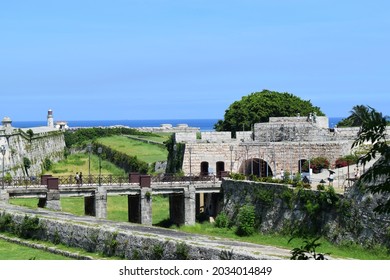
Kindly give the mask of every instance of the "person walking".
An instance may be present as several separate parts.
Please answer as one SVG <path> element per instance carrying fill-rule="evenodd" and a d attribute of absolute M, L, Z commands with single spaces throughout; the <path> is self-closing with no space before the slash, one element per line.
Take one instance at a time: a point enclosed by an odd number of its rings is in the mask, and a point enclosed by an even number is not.
<path fill-rule="evenodd" d="M 76 172 L 75 179 L 77 186 L 79 183 L 79 178 L 80 180 L 79 174 L 80 173 Z"/>

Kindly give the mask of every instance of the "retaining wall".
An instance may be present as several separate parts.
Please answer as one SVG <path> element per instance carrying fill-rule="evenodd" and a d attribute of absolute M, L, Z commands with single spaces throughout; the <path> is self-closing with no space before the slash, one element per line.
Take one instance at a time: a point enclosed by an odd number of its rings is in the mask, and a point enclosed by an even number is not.
<path fill-rule="evenodd" d="M 133 231 L 126 231 L 120 227 L 103 225 L 98 223 L 78 222 L 71 219 L 72 215 L 68 215 L 66 220 L 37 216 L 30 214 L 26 214 L 31 218 L 38 217 L 41 228 L 35 236 L 38 239 L 64 244 L 71 247 L 80 248 L 90 252 L 100 252 L 107 256 L 117 256 L 126 259 L 137 259 L 148 260 L 146 259 L 163 260 L 187 259 L 198 260 L 209 259 L 216 260 L 223 259 L 230 254 L 222 248 L 211 248 L 201 244 L 196 240 L 185 242 L 174 237 L 174 233 L 170 236 L 160 236 L 157 234 Z M 278 259 L 268 256 L 257 256 L 239 252 L 232 252 L 231 259 L 243 260 L 258 259 Z M 5 210 L 0 215 L 10 214 L 15 225 L 20 225 L 27 215 L 11 210 Z"/>
<path fill-rule="evenodd" d="M 236 217 L 241 206 L 248 203 L 255 206 L 258 227 L 259 232 L 293 234 L 294 231 L 312 231 L 323 235 L 333 242 L 340 244 L 352 242 L 371 247 L 378 244 L 390 247 L 390 215 L 380 215 L 373 212 L 373 208 L 377 205 L 378 201 L 389 198 L 382 195 L 374 195 L 366 193 L 362 193 L 356 185 L 352 189 L 346 196 L 340 195 L 324 199 L 320 210 L 315 209 L 315 197 L 320 195 L 320 191 L 304 190 L 310 194 L 297 193 L 296 189 L 289 188 L 287 185 L 241 181 L 225 180 L 222 184 L 224 196 L 222 211 L 226 212 L 233 221 Z M 296 200 L 293 199 L 295 193 Z"/>

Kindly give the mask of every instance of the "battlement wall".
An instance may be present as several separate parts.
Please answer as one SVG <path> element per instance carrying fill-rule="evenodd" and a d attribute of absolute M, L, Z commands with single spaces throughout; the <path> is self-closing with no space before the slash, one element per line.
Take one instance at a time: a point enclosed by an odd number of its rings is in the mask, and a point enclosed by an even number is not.
<path fill-rule="evenodd" d="M 0 146 L 4 145 L 6 152 L 4 156 L 4 169 L 6 173 L 10 173 L 12 177 L 33 176 L 38 176 L 43 170 L 43 163 L 46 158 L 53 162 L 56 162 L 64 158 L 65 141 L 63 132 L 58 130 L 45 127 L 31 129 L 34 133 L 30 139 L 26 129 L 16 129 L 14 128 L 6 130 L 2 127 L 0 129 Z M 28 158 L 30 160 L 31 164 L 30 168 L 26 171 L 24 167 L 24 158 Z"/>

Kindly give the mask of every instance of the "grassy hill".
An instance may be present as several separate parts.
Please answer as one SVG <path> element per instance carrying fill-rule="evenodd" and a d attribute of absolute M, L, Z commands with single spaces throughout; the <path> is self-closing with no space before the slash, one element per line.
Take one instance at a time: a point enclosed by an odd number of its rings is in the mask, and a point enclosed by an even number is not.
<path fill-rule="evenodd" d="M 61 161 L 53 164 L 51 169 L 49 171 L 45 171 L 44 174 L 49 174 L 59 176 L 73 175 L 77 172 L 83 172 L 84 176 L 88 175 L 89 165 L 89 158 L 88 154 L 80 153 L 76 154 L 73 154 L 67 157 L 67 159 Z M 102 167 L 101 174 L 111 174 L 115 176 L 125 176 L 125 172 L 108 161 L 102 160 L 101 163 Z M 99 157 L 95 155 L 91 154 L 91 174 L 96 176 L 99 172 Z"/>
<path fill-rule="evenodd" d="M 100 143 L 113 149 L 126 154 L 130 156 L 135 156 L 139 159 L 147 163 L 153 163 L 159 161 L 166 161 L 167 159 L 168 153 L 167 149 L 162 147 L 163 146 L 142 142 L 137 140 L 131 139 L 125 136 L 111 136 L 97 139 L 96 143 Z M 157 139 L 162 140 L 159 138 L 155 138 Z"/>

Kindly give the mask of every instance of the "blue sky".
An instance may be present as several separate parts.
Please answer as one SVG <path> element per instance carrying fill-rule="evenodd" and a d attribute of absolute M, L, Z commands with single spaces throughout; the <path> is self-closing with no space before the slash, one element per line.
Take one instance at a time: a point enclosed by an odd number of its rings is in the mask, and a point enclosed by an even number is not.
<path fill-rule="evenodd" d="M 55 118 L 65 120 L 222 118 L 229 105 L 243 96 L 264 89 L 291 93 L 318 106 L 330 117 L 347 116 L 354 105 L 368 105 L 390 116 L 389 79 L 390 75 L 390 1 L 368 1 L 316 1 L 206 0 L 168 1 L 158 0 L 69 0 L 47 1 L 1 0 L 0 8 L 0 117 L 8 116 L 15 120 L 45 120 L 48 108 L 53 109 Z"/>

